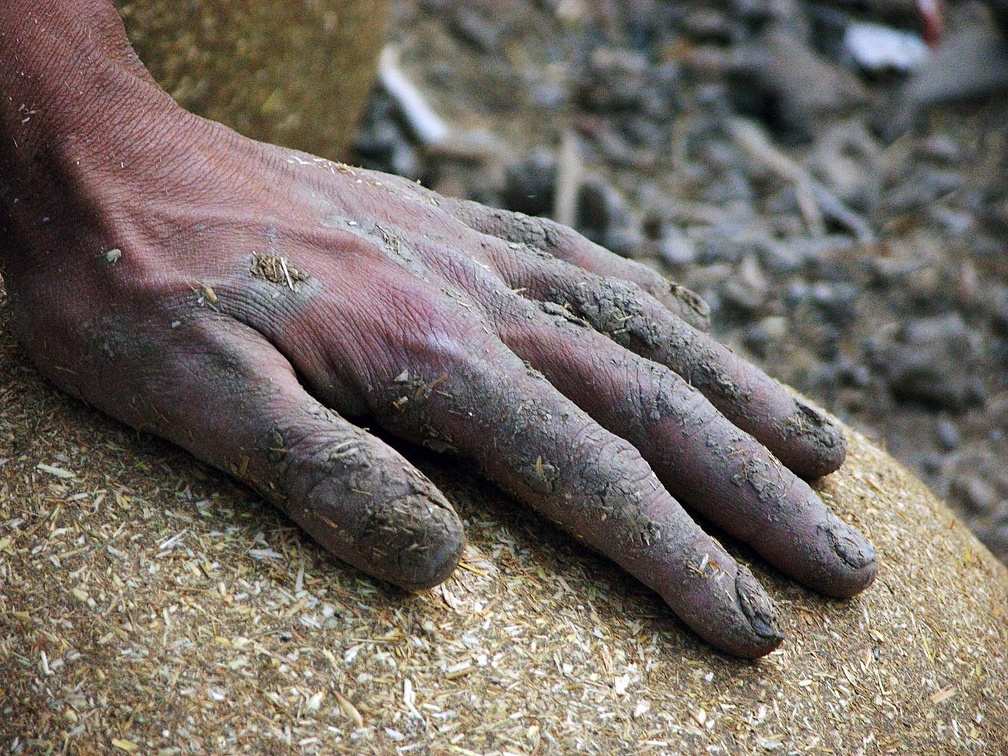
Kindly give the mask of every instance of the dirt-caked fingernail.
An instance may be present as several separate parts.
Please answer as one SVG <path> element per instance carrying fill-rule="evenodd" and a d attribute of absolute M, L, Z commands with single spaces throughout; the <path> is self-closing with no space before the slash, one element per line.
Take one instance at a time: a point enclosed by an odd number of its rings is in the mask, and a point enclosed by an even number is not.
<path fill-rule="evenodd" d="M 789 430 L 796 436 L 809 436 L 814 438 L 817 443 L 830 449 L 838 444 L 838 429 L 821 413 L 802 402 L 796 402 L 797 411 L 788 420 Z"/>
<path fill-rule="evenodd" d="M 373 534 L 376 538 L 373 548 L 375 562 L 384 562 L 388 574 L 383 577 L 409 590 L 418 590 L 431 587 L 443 581 L 453 572 L 459 561 L 464 545 L 464 535 L 460 521 L 449 503 L 432 485 L 423 490 L 387 503 L 389 521 L 376 528 Z"/>
<path fill-rule="evenodd" d="M 777 451 L 783 462 L 801 477 L 808 478 L 817 478 L 835 471 L 842 465 L 846 455 L 846 439 L 840 426 L 826 415 L 800 401 L 795 401 L 795 409 L 779 427 L 783 440 L 794 447 L 789 451 L 782 449 Z"/>
<path fill-rule="evenodd" d="M 706 331 L 710 329 L 710 308 L 707 302 L 691 290 L 678 284 L 669 282 L 669 294 L 683 306 L 679 315 L 691 325 L 699 330 Z"/>
<path fill-rule="evenodd" d="M 736 590 L 741 610 L 756 634 L 770 643 L 775 647 L 783 640 L 783 635 L 778 626 L 778 619 L 776 609 L 772 601 L 750 571 L 740 564 L 736 578 Z"/>
<path fill-rule="evenodd" d="M 837 555 L 849 566 L 855 570 L 861 570 L 875 562 L 877 557 L 874 547 L 870 544 L 860 532 L 838 518 L 831 518 L 831 522 L 824 526 L 827 532 L 831 546 Z"/>

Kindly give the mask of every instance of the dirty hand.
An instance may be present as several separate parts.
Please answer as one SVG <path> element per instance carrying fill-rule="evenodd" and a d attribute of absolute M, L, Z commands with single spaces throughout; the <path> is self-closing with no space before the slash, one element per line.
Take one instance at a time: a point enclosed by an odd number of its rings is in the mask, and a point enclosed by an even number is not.
<path fill-rule="evenodd" d="M 780 644 L 774 608 L 754 577 L 690 519 L 678 499 L 803 583 L 828 596 L 849 596 L 868 586 L 876 571 L 875 553 L 862 536 L 829 512 L 803 479 L 824 475 L 842 464 L 845 444 L 840 429 L 704 334 L 705 309 L 693 296 L 551 222 L 446 199 L 400 178 L 355 169 L 250 140 L 179 110 L 121 52 L 96 75 L 74 68 L 84 80 L 52 91 L 89 94 L 51 116 L 25 122 L 5 97 L 0 118 L 19 146 L 1 157 L 4 235 L 0 247 L 16 330 L 40 370 L 60 387 L 133 426 L 167 438 L 258 489 L 334 555 L 407 589 L 433 585 L 452 573 L 463 546 L 460 519 L 434 485 L 390 447 L 346 419 L 363 417 L 404 438 L 475 460 L 486 476 L 654 588 L 703 639 L 732 653 L 755 658 Z M 99 112 L 90 103 L 115 94 Z"/>

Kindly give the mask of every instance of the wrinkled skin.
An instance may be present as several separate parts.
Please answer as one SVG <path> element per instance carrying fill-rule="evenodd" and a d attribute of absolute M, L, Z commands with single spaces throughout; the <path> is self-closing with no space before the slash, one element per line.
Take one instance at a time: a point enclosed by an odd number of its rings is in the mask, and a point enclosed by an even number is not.
<path fill-rule="evenodd" d="M 702 638 L 731 653 L 756 658 L 780 644 L 774 607 L 754 577 L 691 521 L 677 499 L 754 548 L 768 561 L 820 593 L 846 598 L 867 587 L 876 573 L 875 553 L 861 535 L 831 514 L 800 476 L 819 477 L 842 464 L 845 443 L 839 429 L 704 334 L 705 309 L 691 294 L 549 222 L 446 199 L 402 179 L 348 167 L 247 139 L 177 108 L 153 83 L 130 52 L 113 10 L 94 0 L 70 14 L 58 0 L 16 17 L 0 9 L 3 146 L 0 155 L 1 253 L 16 331 L 38 368 L 58 386 L 130 425 L 169 439 L 262 492 L 336 557 L 411 590 L 437 584 L 453 571 L 463 546 L 462 527 L 450 505 L 428 480 L 395 451 L 345 418 L 365 418 L 402 437 L 469 458 L 491 479 L 653 588 Z"/>

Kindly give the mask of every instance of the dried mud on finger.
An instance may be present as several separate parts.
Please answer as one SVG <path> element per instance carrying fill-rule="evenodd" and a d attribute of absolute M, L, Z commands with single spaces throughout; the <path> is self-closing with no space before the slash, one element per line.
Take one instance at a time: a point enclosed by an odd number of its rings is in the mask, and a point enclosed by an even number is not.
<path fill-rule="evenodd" d="M 713 745 L 732 751 L 988 752 L 1008 739 L 1008 617 L 1008 573 L 922 485 L 855 433 L 846 465 L 819 485 L 820 495 L 844 518 L 863 528 L 879 550 L 881 570 L 874 586 L 851 602 L 826 601 L 785 580 L 742 551 L 779 606 L 787 639 L 780 649 L 756 664 L 718 655 L 679 624 L 657 596 L 469 474 L 468 469 L 409 448 L 406 453 L 443 489 L 465 520 L 469 541 L 457 573 L 436 590 L 407 595 L 335 563 L 283 516 L 180 451 L 114 424 L 44 384 L 13 344 L 5 305 L 0 317 L 0 748 L 28 752 L 197 753 L 210 750 L 272 752 L 388 752 L 415 747 L 447 752 L 617 751 L 706 753 Z"/>

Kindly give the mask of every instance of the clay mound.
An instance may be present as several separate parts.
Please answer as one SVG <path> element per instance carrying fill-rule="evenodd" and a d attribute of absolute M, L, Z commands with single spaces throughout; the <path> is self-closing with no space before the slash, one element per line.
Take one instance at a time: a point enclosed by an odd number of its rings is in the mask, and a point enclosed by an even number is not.
<path fill-rule="evenodd" d="M 1008 573 L 921 484 L 856 433 L 848 464 L 819 487 L 839 512 L 869 532 L 882 557 L 878 582 L 861 597 L 846 603 L 821 599 L 754 564 L 781 608 L 788 639 L 779 651 L 754 664 L 718 655 L 683 628 L 653 594 L 465 472 L 417 453 L 413 455 L 450 496 L 467 522 L 470 543 L 459 573 L 437 590 L 407 596 L 336 564 L 271 509 L 178 451 L 116 425 L 45 386 L 13 345 L 4 308 L 0 310 L 0 747 L 17 751 L 194 753 L 208 751 L 301 752 L 431 750 L 438 752 L 622 751 L 647 752 L 808 752 L 993 752 L 1008 742 Z"/>

